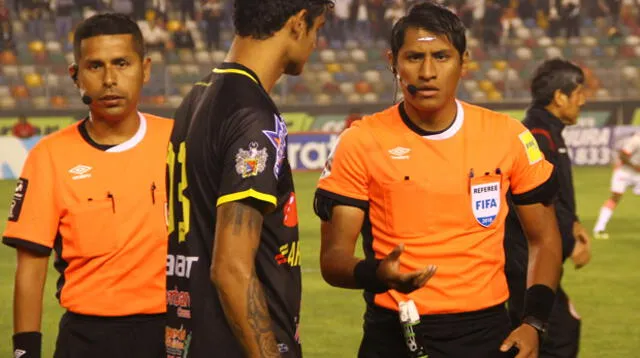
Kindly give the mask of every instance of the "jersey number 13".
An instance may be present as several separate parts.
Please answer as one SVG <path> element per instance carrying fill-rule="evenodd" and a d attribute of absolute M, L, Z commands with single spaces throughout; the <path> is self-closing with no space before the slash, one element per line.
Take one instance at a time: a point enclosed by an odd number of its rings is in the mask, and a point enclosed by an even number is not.
<path fill-rule="evenodd" d="M 190 228 L 190 200 L 185 196 L 185 191 L 188 187 L 186 171 L 186 147 L 185 142 L 181 142 L 178 147 L 178 151 L 177 156 L 173 144 L 169 145 L 167 157 L 167 169 L 169 194 L 168 213 L 168 233 L 170 237 L 176 229 L 177 225 L 179 243 L 186 241 L 186 237 Z M 176 205 L 179 205 L 181 214 L 176 217 Z"/>

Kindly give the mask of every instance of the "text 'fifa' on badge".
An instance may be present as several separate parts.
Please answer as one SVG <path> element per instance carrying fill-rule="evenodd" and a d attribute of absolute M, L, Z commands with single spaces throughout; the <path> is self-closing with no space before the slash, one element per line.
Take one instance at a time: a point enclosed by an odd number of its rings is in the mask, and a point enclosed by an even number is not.
<path fill-rule="evenodd" d="M 256 176 L 265 170 L 268 157 L 267 148 L 259 148 L 258 142 L 251 142 L 247 150 L 240 148 L 236 156 L 236 164 L 235 166 L 236 172 L 244 178 Z"/>
<path fill-rule="evenodd" d="M 543 159 L 543 155 L 541 151 L 535 138 L 530 131 L 527 130 L 519 135 L 519 138 L 523 145 L 529 162 L 531 165 L 536 163 Z"/>
<path fill-rule="evenodd" d="M 23 178 L 19 178 L 16 187 L 13 198 L 10 205 L 8 221 L 17 222 L 20 216 L 21 211 L 23 203 L 25 199 L 26 194 L 28 185 L 28 180 Z"/>
<path fill-rule="evenodd" d="M 474 216 L 477 222 L 484 227 L 490 226 L 496 219 L 500 209 L 501 188 L 499 182 L 488 182 L 490 183 L 474 184 L 471 185 L 471 203 Z"/>
<path fill-rule="evenodd" d="M 286 122 L 279 115 L 275 115 L 275 131 L 265 130 L 262 131 L 269 140 L 276 150 L 276 158 L 274 166 L 274 174 L 276 178 L 279 178 L 280 171 L 285 158 L 286 152 L 286 141 L 288 132 L 287 131 Z"/>

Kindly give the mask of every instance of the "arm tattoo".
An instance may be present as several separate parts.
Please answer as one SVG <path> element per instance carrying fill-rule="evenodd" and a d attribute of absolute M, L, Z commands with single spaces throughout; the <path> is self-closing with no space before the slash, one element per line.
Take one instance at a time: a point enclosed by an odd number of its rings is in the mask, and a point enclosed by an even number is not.
<path fill-rule="evenodd" d="M 239 235 L 244 228 L 247 228 L 253 235 L 257 230 L 257 234 L 260 235 L 261 226 L 257 224 L 259 224 L 262 218 L 262 214 L 256 210 L 242 203 L 233 203 L 233 212 L 229 212 L 230 217 L 228 219 L 229 223 L 233 222 L 233 235 Z"/>
<path fill-rule="evenodd" d="M 270 314 L 262 285 L 254 269 L 249 280 L 246 296 L 247 304 L 246 302 L 247 323 L 253 336 L 247 336 L 247 332 L 242 330 L 243 324 L 232 319 L 228 320 L 229 323 L 238 336 L 242 336 L 244 341 L 254 341 L 260 353 L 259 358 L 278 358 L 280 357 L 272 327 Z M 226 211 L 224 221 L 231 227 L 233 236 L 240 236 L 243 232 L 255 237 L 259 237 L 262 226 L 262 213 L 252 207 L 240 202 L 230 204 L 232 205 Z M 253 257 L 255 257 L 260 241 L 251 241 Z"/>
<path fill-rule="evenodd" d="M 247 292 L 248 318 L 248 322 L 254 334 L 254 338 L 260 350 L 260 357 L 270 358 L 280 357 L 277 347 L 271 324 L 271 318 L 268 309 L 263 289 L 260 282 L 255 274 L 251 278 Z"/>

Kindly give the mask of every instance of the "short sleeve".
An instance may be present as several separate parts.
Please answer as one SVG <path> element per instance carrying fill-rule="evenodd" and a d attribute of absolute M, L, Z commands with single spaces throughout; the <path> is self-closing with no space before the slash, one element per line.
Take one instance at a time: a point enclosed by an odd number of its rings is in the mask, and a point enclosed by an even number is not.
<path fill-rule="evenodd" d="M 262 111 L 254 109 L 243 109 L 229 119 L 229 125 L 224 135 L 223 145 L 220 151 L 222 160 L 220 194 L 217 202 L 218 206 L 229 202 L 252 198 L 269 204 L 275 207 L 277 203 L 277 185 L 286 160 L 287 138 L 287 130 L 285 121 L 279 116 L 272 112 Z"/>
<path fill-rule="evenodd" d="M 513 158 L 513 166 L 510 174 L 511 190 L 514 195 L 524 194 L 537 188 L 543 185 L 550 179 L 553 172 L 553 165 L 546 160 L 533 134 L 520 123 L 514 120 L 511 129 L 511 138 Z"/>
<path fill-rule="evenodd" d="M 364 206 L 361 204 L 368 204 L 369 198 L 368 179 L 369 177 L 366 165 L 366 150 L 363 144 L 363 138 L 364 130 L 357 126 L 348 129 L 340 136 L 335 146 L 326 163 L 317 187 L 319 193 L 326 195 L 332 196 L 336 199 L 350 200 L 359 203 L 357 206 Z"/>
<path fill-rule="evenodd" d="M 21 176 L 18 180 L 10 206 L 8 221 L 3 236 L 3 243 L 12 247 L 19 246 L 44 255 L 48 255 L 53 247 L 58 230 L 60 214 L 54 195 L 55 191 L 54 186 L 55 175 L 50 154 L 43 143 L 39 143 L 30 152 L 24 165 Z"/>

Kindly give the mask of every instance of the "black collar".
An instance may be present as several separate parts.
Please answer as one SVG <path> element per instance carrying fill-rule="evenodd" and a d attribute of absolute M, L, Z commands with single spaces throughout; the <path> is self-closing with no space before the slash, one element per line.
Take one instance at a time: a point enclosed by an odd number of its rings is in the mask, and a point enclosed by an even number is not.
<path fill-rule="evenodd" d="M 526 117 L 525 121 L 539 123 L 544 125 L 550 128 L 551 130 L 561 132 L 565 126 L 560 119 L 555 116 L 545 108 L 541 106 L 534 105 L 527 110 Z"/>
<path fill-rule="evenodd" d="M 450 125 L 444 129 L 439 131 L 427 131 L 421 128 L 411 121 L 408 115 L 404 106 L 405 102 L 403 102 L 398 106 L 400 115 L 403 121 L 407 127 L 416 133 L 421 136 L 428 136 L 440 134 L 446 131 L 451 128 L 457 119 L 457 113 Z"/>
<path fill-rule="evenodd" d="M 89 119 L 88 117 L 87 117 L 79 124 L 78 129 L 82 137 L 88 144 L 97 149 L 102 151 L 106 151 L 114 147 L 116 146 L 114 145 L 108 145 L 100 144 L 94 141 L 90 136 L 86 128 L 86 125 Z"/>

